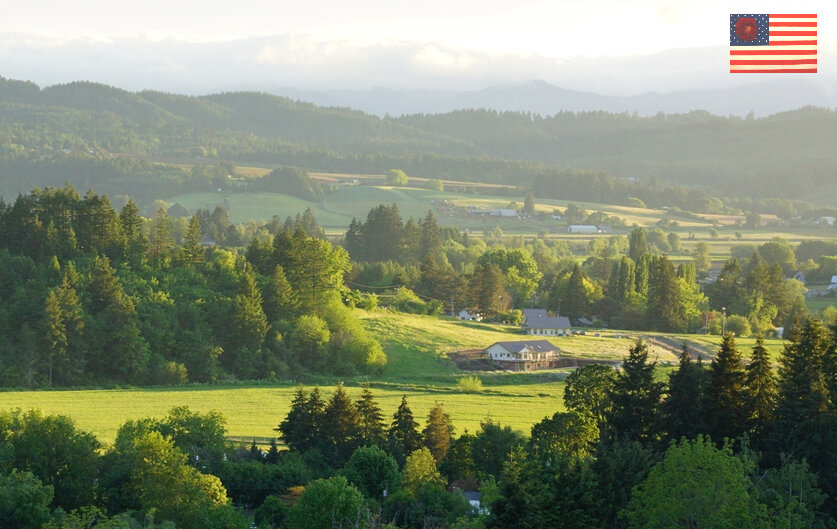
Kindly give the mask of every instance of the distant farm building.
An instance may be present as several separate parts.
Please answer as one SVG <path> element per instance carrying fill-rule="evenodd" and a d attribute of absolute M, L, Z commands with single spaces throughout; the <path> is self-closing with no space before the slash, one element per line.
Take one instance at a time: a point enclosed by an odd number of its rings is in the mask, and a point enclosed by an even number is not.
<path fill-rule="evenodd" d="M 554 336 L 563 335 L 565 336 L 570 334 L 571 326 L 569 318 L 558 316 L 549 316 L 545 309 L 523 309 L 522 333 L 529 335 L 545 335 Z"/>
<path fill-rule="evenodd" d="M 559 352 L 558 348 L 546 340 L 530 340 L 528 341 L 497 342 L 486 349 L 487 354 L 495 366 L 504 369 L 515 371 L 524 371 L 536 369 L 544 369 L 552 367 L 557 363 Z"/>
<path fill-rule="evenodd" d="M 481 321 L 483 317 L 477 312 L 471 313 L 464 309 L 459 312 L 458 316 L 460 320 L 475 321 Z"/>
<path fill-rule="evenodd" d="M 568 229 L 569 233 L 576 234 L 594 234 L 600 231 L 598 227 L 594 225 L 569 225 Z"/>

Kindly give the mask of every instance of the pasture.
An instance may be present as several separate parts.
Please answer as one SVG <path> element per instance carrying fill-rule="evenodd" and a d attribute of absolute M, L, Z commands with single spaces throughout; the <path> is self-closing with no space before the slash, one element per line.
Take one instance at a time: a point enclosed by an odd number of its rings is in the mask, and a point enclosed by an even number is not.
<path fill-rule="evenodd" d="M 402 314 L 380 310 L 358 313 L 367 328 L 378 336 L 390 360 L 383 373 L 372 378 L 358 377 L 344 380 L 349 394 L 357 399 L 364 384 L 369 383 L 386 417 L 391 417 L 404 395 L 422 428 L 430 408 L 439 401 L 451 416 L 458 433 L 477 430 L 481 421 L 487 418 L 527 434 L 533 424 L 563 408 L 562 396 L 567 369 L 519 373 L 493 371 L 475 373 L 484 381 L 483 390 L 478 393 L 462 392 L 457 387 L 457 379 L 463 375 L 445 355 L 457 349 L 483 348 L 495 342 L 526 339 L 515 327 L 461 321 L 448 318 Z M 0 409 L 41 408 L 44 412 L 69 415 L 81 429 L 92 432 L 103 442 L 113 442 L 118 427 L 127 420 L 148 417 L 162 417 L 174 406 L 185 405 L 196 411 L 218 410 L 226 416 L 228 435 L 240 438 L 269 438 L 277 435 L 273 430 L 286 415 L 298 383 L 287 381 L 274 384 L 239 384 L 197 385 L 180 387 L 0 392 Z M 703 358 L 713 354 L 718 344 L 718 336 L 688 335 L 587 330 L 587 336 L 549 337 L 566 356 L 618 360 L 625 356 L 635 337 L 643 336 L 649 339 L 651 356 L 659 362 L 661 380 L 674 367 L 680 343 L 684 341 L 702 349 Z M 318 384 L 327 399 L 339 379 L 322 377 L 304 382 L 307 390 Z M 767 340 L 767 346 L 774 360 L 783 346 L 780 340 Z M 743 355 L 748 358 L 754 339 L 741 339 L 737 341 Z"/>

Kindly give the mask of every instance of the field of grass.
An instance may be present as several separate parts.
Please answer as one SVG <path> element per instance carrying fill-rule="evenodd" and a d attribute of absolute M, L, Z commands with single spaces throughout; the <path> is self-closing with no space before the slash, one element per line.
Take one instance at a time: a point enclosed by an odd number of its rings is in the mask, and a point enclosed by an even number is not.
<path fill-rule="evenodd" d="M 422 426 L 429 410 L 438 401 L 451 415 L 458 432 L 475 431 L 486 417 L 526 434 L 537 421 L 562 409 L 563 381 L 569 370 L 551 370 L 525 373 L 487 372 L 475 373 L 484 381 L 483 392 L 467 393 L 457 389 L 457 379 L 463 375 L 445 355 L 457 349 L 483 348 L 497 341 L 525 339 L 514 327 L 460 321 L 451 319 L 393 313 L 382 310 L 370 313 L 358 312 L 367 328 L 379 337 L 389 357 L 389 363 L 381 375 L 367 380 L 362 377 L 344 381 L 351 396 L 357 397 L 364 383 L 369 382 L 386 415 L 391 417 L 404 394 Z M 151 388 L 63 391 L 20 391 L 0 392 L 0 409 L 40 408 L 46 413 L 69 414 L 80 428 L 93 433 L 103 442 L 112 442 L 118 427 L 128 419 L 163 416 L 175 405 L 186 405 L 199 412 L 218 410 L 226 416 L 229 436 L 267 438 L 275 435 L 272 429 L 286 416 L 297 384 L 288 382 L 283 384 L 196 386 L 173 388 Z M 629 335 L 614 331 L 588 331 L 586 336 L 556 337 L 549 338 L 566 356 L 618 360 L 624 357 L 637 333 Z M 676 349 L 652 345 L 651 352 L 662 368 L 659 375 L 662 379 L 676 363 Z M 715 352 L 719 337 L 698 335 L 664 335 L 654 333 L 645 337 L 664 336 L 678 342 L 686 340 Z M 319 385 L 327 397 L 333 390 L 338 380 L 322 378 Z M 754 339 L 739 339 L 738 344 L 743 354 L 748 357 Z M 769 340 L 767 346 L 775 358 L 781 348 L 781 341 Z"/>

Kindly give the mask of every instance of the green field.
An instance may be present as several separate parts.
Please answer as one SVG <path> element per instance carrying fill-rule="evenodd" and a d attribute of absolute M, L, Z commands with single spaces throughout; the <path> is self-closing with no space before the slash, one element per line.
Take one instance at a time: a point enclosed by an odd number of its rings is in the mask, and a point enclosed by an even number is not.
<path fill-rule="evenodd" d="M 439 401 L 451 415 L 458 432 L 475 431 L 486 417 L 525 433 L 542 418 L 562 409 L 563 380 L 568 370 L 555 370 L 526 373 L 486 372 L 477 373 L 485 383 L 482 393 L 463 393 L 456 388 L 457 379 L 463 375 L 445 355 L 457 349 L 483 348 L 497 341 L 524 339 L 515 328 L 426 316 L 408 315 L 380 310 L 372 313 L 358 312 L 365 324 L 381 340 L 390 361 L 382 374 L 369 381 L 386 415 L 391 417 L 404 394 L 417 418 L 422 424 L 430 408 Z M 93 433 L 103 442 L 111 442 L 119 425 L 129 419 L 164 416 L 174 405 L 186 405 L 199 412 L 217 410 L 225 414 L 229 436 L 272 437 L 274 428 L 287 413 L 297 385 L 290 381 L 281 385 L 206 385 L 175 388 L 153 388 L 63 391 L 13 391 L 0 393 L 0 409 L 39 408 L 48 413 L 66 414 L 74 418 L 79 427 Z M 550 339 L 566 356 L 618 360 L 625 356 L 634 338 L 645 334 L 601 331 L 598 337 L 590 330 L 586 336 L 556 337 Z M 661 376 L 675 365 L 677 347 L 663 348 L 656 339 L 663 337 L 677 344 L 685 340 L 712 352 L 717 349 L 718 337 L 699 335 L 667 335 L 652 333 L 645 336 L 652 340 L 651 352 L 663 368 Z M 345 381 L 351 396 L 357 397 L 366 379 L 360 378 Z M 327 396 L 338 380 L 322 378 L 319 385 Z M 766 345 L 775 359 L 783 344 L 777 340 L 769 340 Z M 738 343 L 743 354 L 748 357 L 754 339 L 740 339 Z"/>

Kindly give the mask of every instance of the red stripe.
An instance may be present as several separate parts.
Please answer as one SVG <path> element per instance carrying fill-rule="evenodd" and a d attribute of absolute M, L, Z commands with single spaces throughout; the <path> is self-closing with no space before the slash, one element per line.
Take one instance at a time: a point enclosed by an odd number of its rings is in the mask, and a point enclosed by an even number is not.
<path fill-rule="evenodd" d="M 753 70 L 735 70 L 731 69 L 729 73 L 817 73 L 817 68 L 811 69 L 775 69 Z"/>
<path fill-rule="evenodd" d="M 798 60 L 730 60 L 730 65 L 789 65 L 812 64 L 817 64 L 817 59 L 800 59 Z"/>
<path fill-rule="evenodd" d="M 817 36 L 817 31 L 770 31 L 769 34 L 771 36 Z"/>
<path fill-rule="evenodd" d="M 747 51 L 731 50 L 730 55 L 817 55 L 817 50 L 759 50 Z"/>
<path fill-rule="evenodd" d="M 818 14 L 769 14 L 769 17 L 774 18 L 772 17 L 783 18 L 816 18 Z"/>
<path fill-rule="evenodd" d="M 817 27 L 817 22 L 770 22 L 768 27 Z"/>
<path fill-rule="evenodd" d="M 801 40 L 799 41 L 778 41 L 770 42 L 769 46 L 797 46 L 802 45 L 817 46 L 817 40 Z"/>

